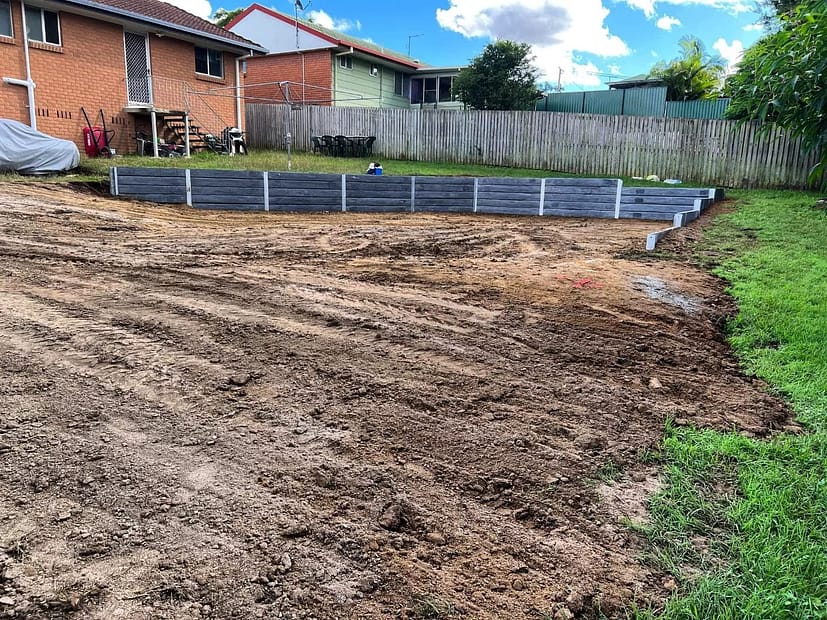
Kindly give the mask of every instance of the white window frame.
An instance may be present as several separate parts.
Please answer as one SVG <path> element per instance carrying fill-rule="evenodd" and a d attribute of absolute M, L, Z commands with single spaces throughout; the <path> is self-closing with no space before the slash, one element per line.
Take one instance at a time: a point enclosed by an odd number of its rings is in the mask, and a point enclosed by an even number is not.
<path fill-rule="evenodd" d="M 62 46 L 62 31 L 60 17 L 58 12 L 45 9 L 41 7 L 36 7 L 27 5 L 23 12 L 31 11 L 35 11 L 39 12 L 40 20 L 39 22 L 41 39 L 33 38 L 30 34 L 28 37 L 30 41 L 47 45 Z M 48 41 L 46 39 L 45 12 L 54 14 L 57 22 L 57 26 L 58 42 Z M 28 31 L 34 25 L 30 23 L 28 16 L 25 16 L 27 29 Z"/>
<path fill-rule="evenodd" d="M 352 55 L 343 55 L 339 57 L 339 66 L 343 69 L 352 70 L 353 66 L 352 61 Z"/>
<path fill-rule="evenodd" d="M 198 50 L 203 50 L 207 52 L 207 73 L 200 72 L 196 69 L 195 73 L 198 75 L 216 79 L 224 79 L 225 75 L 224 58 L 224 54 L 220 50 L 199 46 L 194 46 L 194 51 L 197 68 L 197 58 Z M 221 74 L 217 75 L 209 73 L 210 69 L 210 51 L 220 55 L 220 62 Z"/>
<path fill-rule="evenodd" d="M 10 30 L 9 34 L 0 33 L 0 37 L 9 38 L 14 39 L 14 27 L 13 14 L 10 0 L 1 0 L 6 3 L 8 7 L 8 11 Z"/>

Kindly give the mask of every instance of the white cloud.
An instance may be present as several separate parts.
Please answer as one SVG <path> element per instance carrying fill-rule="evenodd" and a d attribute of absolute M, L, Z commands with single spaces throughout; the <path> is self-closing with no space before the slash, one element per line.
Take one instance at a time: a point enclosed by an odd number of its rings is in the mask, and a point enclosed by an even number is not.
<path fill-rule="evenodd" d="M 207 0 L 164 0 L 169 4 L 173 5 L 195 15 L 207 19 L 213 14 L 211 3 Z"/>
<path fill-rule="evenodd" d="M 343 18 L 335 18 L 331 16 L 323 10 L 314 10 L 307 13 L 306 17 L 310 20 L 322 27 L 342 32 L 346 32 L 350 30 L 360 31 L 362 26 L 360 21 L 355 21 Z"/>
<path fill-rule="evenodd" d="M 728 64 L 728 72 L 733 72 L 743 56 L 744 50 L 744 46 L 741 41 L 736 39 L 729 45 L 724 38 L 719 38 L 712 46 Z"/>
<path fill-rule="evenodd" d="M 625 0 L 628 6 L 641 10 L 648 19 L 654 17 L 658 5 L 672 5 L 676 6 L 681 5 L 694 5 L 707 7 L 726 11 L 732 14 L 738 14 L 754 10 L 753 5 L 746 0 Z"/>
<path fill-rule="evenodd" d="M 659 29 L 671 31 L 674 26 L 680 26 L 682 25 L 680 20 L 676 18 L 669 16 L 663 16 L 657 20 L 656 25 Z"/>
<path fill-rule="evenodd" d="M 569 0 L 450 0 L 450 8 L 436 10 L 437 21 L 442 28 L 457 32 L 469 38 L 474 37 L 515 40 L 531 44 L 536 64 L 541 72 L 541 80 L 557 82 L 559 69 L 563 69 L 563 83 L 587 86 L 600 86 L 599 70 L 593 63 L 580 61 L 577 56 L 578 51 L 608 58 L 629 55 L 629 48 L 621 38 L 610 33 L 604 22 L 610 11 L 598 0 L 580 0 L 576 2 Z"/>
<path fill-rule="evenodd" d="M 764 27 L 761 23 L 755 23 L 753 24 L 744 25 L 743 30 L 747 32 L 762 31 Z"/>

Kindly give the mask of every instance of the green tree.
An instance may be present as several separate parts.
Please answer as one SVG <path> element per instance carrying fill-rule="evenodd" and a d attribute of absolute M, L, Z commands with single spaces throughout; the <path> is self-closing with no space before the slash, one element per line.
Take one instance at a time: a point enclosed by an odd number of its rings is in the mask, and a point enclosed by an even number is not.
<path fill-rule="evenodd" d="M 819 152 L 822 161 L 813 169 L 811 178 L 815 181 L 827 165 L 827 75 L 827 0 L 809 0 L 787 15 L 779 15 L 780 27 L 778 31 L 767 35 L 747 50 L 737 72 L 728 80 L 726 90 L 733 100 L 727 116 L 744 120 L 771 121 L 801 137 L 805 148 Z"/>
<path fill-rule="evenodd" d="M 530 45 L 506 40 L 498 40 L 487 45 L 481 54 L 473 59 L 468 68 L 462 69 L 454 81 L 453 93 L 469 107 L 480 110 L 528 110 L 539 95 L 536 83 L 539 72 L 533 64 Z"/>
<path fill-rule="evenodd" d="M 715 98 L 719 96 L 725 73 L 725 66 L 720 57 L 708 55 L 702 42 L 695 37 L 683 37 L 680 41 L 681 55 L 667 63 L 662 61 L 658 63 L 650 70 L 649 77 L 661 79 L 667 87 L 667 99 L 671 101 L 678 101 Z"/>
<path fill-rule="evenodd" d="M 223 8 L 218 8 L 215 12 L 211 20 L 214 24 L 223 28 L 238 15 L 244 10 L 240 8 L 232 10 L 227 10 Z"/>

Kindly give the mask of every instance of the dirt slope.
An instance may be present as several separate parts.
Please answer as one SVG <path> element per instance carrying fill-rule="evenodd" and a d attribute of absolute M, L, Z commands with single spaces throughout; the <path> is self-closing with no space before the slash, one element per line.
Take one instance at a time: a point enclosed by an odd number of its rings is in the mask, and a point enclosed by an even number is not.
<path fill-rule="evenodd" d="M 450 216 L 275 215 L 210 213 L 110 200 L 65 188 L 0 185 L 0 615 L 24 618 L 348 618 L 447 617 L 529 619 L 611 616 L 632 599 L 659 602 L 669 594 L 670 580 L 638 562 L 643 544 L 621 524 L 622 517 L 645 518 L 645 497 L 658 487 L 656 473 L 641 461 L 661 440 L 665 419 L 761 434 L 786 423 L 787 411 L 741 374 L 714 327 L 724 309 L 719 283 L 682 265 L 614 258 L 639 248 L 657 223 Z"/>

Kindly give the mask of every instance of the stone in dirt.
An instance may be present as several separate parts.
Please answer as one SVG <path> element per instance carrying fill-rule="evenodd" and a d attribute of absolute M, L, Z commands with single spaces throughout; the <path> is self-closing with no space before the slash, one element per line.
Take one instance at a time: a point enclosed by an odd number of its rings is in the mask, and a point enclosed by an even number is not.
<path fill-rule="evenodd" d="M 651 377 L 649 380 L 648 384 L 650 388 L 655 389 L 662 389 L 663 385 L 661 381 L 656 377 Z"/>
<path fill-rule="evenodd" d="M 286 538 L 296 538 L 303 537 L 308 535 L 310 531 L 308 525 L 304 523 L 297 523 L 287 527 L 282 533 L 282 536 Z"/>
<path fill-rule="evenodd" d="M 241 387 L 245 386 L 252 380 L 252 376 L 248 373 L 244 374 L 234 374 L 228 378 L 228 383 L 234 386 Z"/>
<path fill-rule="evenodd" d="M 447 541 L 445 536 L 441 533 L 437 532 L 430 532 L 425 535 L 425 540 L 430 543 L 436 545 L 445 545 Z"/>
<path fill-rule="evenodd" d="M 404 508 L 399 504 L 390 504 L 383 512 L 378 519 L 378 524 L 384 529 L 391 531 L 398 531 L 402 528 L 404 521 Z"/>
<path fill-rule="evenodd" d="M 15 602 L 13 598 L 8 596 L 3 596 L 5 597 L 0 597 L 0 605 L 7 606 L 12 606 L 16 603 Z"/>

